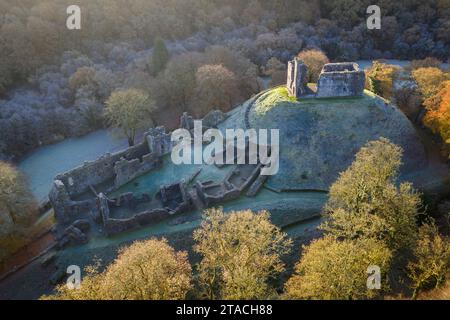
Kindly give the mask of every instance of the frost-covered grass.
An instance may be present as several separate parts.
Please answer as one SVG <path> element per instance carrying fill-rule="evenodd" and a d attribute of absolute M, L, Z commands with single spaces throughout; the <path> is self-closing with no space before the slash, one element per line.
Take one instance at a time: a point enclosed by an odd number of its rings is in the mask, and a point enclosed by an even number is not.
<path fill-rule="evenodd" d="M 365 90 L 363 97 L 334 97 L 326 98 L 304 97 L 298 99 L 289 95 L 286 86 L 281 86 L 269 91 L 258 99 L 258 101 L 255 105 L 254 112 L 259 115 L 265 115 L 267 112 L 276 107 L 297 107 L 303 105 L 310 105 L 341 104 L 341 105 L 354 103 L 365 104 L 369 101 L 378 99 L 379 97 L 375 94 L 367 90 Z M 388 102 L 387 100 L 383 99 L 384 101 Z"/>
<path fill-rule="evenodd" d="M 396 107 L 371 92 L 367 91 L 360 97 L 326 98 L 301 98 L 297 99 L 288 96 L 287 87 L 278 87 L 266 92 L 254 102 L 249 115 L 249 126 L 258 129 L 278 129 L 280 136 L 280 169 L 277 175 L 269 178 L 267 185 L 275 189 L 300 190 L 327 190 L 329 186 L 337 177 L 351 162 L 355 153 L 367 142 L 385 137 L 398 144 L 404 148 L 406 157 L 403 175 L 418 171 L 423 166 L 424 158 L 423 149 L 410 122 Z"/>
<path fill-rule="evenodd" d="M 284 103 L 288 103 L 288 104 L 297 102 L 296 98 L 292 96 L 289 96 L 286 86 L 281 86 L 269 91 L 260 98 L 256 107 L 254 111 L 258 114 L 263 115 L 267 112 L 274 107 Z"/>

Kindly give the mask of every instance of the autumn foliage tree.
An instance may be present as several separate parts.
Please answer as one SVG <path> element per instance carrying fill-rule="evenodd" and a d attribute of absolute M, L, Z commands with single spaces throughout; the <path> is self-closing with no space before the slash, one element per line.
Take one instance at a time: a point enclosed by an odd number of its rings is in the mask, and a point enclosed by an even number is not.
<path fill-rule="evenodd" d="M 274 293 L 274 289 L 269 285 L 269 280 L 284 270 L 284 265 L 280 258 L 290 250 L 291 242 L 284 233 L 270 222 L 268 212 L 264 211 L 256 213 L 249 210 L 229 213 L 225 214 L 221 209 L 211 209 L 206 212 L 205 218 L 200 228 L 194 232 L 194 239 L 196 243 L 194 249 L 203 257 L 198 267 L 200 285 L 204 297 L 211 299 L 261 299 L 269 297 Z"/>
<path fill-rule="evenodd" d="M 135 138 L 138 130 L 149 124 L 153 124 L 152 116 L 156 109 L 154 101 L 150 98 L 148 94 L 140 90 L 134 89 L 128 89 L 126 90 L 118 90 L 113 92 L 106 102 L 106 106 L 105 115 L 111 125 L 119 130 L 128 140 L 129 145 L 133 146 L 135 142 Z"/>
<path fill-rule="evenodd" d="M 385 281 L 385 277 L 389 270 L 392 257 L 392 253 L 385 244 L 374 239 L 346 240 L 338 240 L 328 236 L 315 240 L 309 245 L 304 247 L 301 260 L 296 266 L 294 274 L 285 285 L 287 299 L 317 299 L 328 300 L 332 299 L 345 300 L 366 299 L 375 297 L 383 291 L 387 291 L 388 285 Z M 370 290 L 367 285 L 368 267 L 374 265 L 379 266 L 382 278 L 381 290 Z"/>
<path fill-rule="evenodd" d="M 71 289 L 65 284 L 58 287 L 55 295 L 46 296 L 42 299 L 73 300 L 177 300 L 184 299 L 192 286 L 191 268 L 185 251 L 177 252 L 168 244 L 167 240 L 150 239 L 146 241 L 137 241 L 125 249 L 121 250 L 116 260 L 103 272 L 99 273 L 95 266 L 88 268 L 79 289 Z"/>
<path fill-rule="evenodd" d="M 37 204 L 30 190 L 26 180 L 23 174 L 10 164 L 5 162 L 0 161 L 0 261 L 19 247 L 27 236 L 26 229 L 35 219 Z"/>
<path fill-rule="evenodd" d="M 372 238 L 382 240 L 394 251 L 408 248 L 415 242 L 417 232 L 416 221 L 421 202 L 419 194 L 413 189 L 411 184 L 406 182 L 402 183 L 398 186 L 396 181 L 401 163 L 402 149 L 388 140 L 384 138 L 370 142 L 357 153 L 356 158 L 349 168 L 341 174 L 336 182 L 330 187 L 329 198 L 326 206 L 327 218 L 321 227 L 326 233 L 340 239 Z"/>
<path fill-rule="evenodd" d="M 203 65 L 196 71 L 196 86 L 194 96 L 195 101 L 192 105 L 196 107 L 192 112 L 196 115 L 201 116 L 214 109 L 219 109 L 223 111 L 229 111 L 237 100 L 239 93 L 237 85 L 237 80 L 235 74 L 222 65 Z"/>
<path fill-rule="evenodd" d="M 379 61 L 375 61 L 370 69 L 366 71 L 367 82 L 366 87 L 371 91 L 387 99 L 391 99 L 393 95 L 393 86 L 395 78 L 398 73 L 400 68 L 396 66 L 383 63 Z"/>
<path fill-rule="evenodd" d="M 450 156 L 450 81 L 445 81 L 439 86 L 439 90 L 436 95 L 432 96 L 424 101 L 424 104 L 427 110 L 427 112 L 424 118 L 424 124 L 432 130 L 435 134 L 439 134 L 442 139 L 444 143 L 444 151 L 448 159 Z"/>
<path fill-rule="evenodd" d="M 308 69 L 308 82 L 316 83 L 318 81 L 319 75 L 321 71 L 324 64 L 329 63 L 329 60 L 325 53 L 320 50 L 315 49 L 306 50 L 302 51 L 298 54 L 298 58 L 303 61 L 306 65 Z"/>

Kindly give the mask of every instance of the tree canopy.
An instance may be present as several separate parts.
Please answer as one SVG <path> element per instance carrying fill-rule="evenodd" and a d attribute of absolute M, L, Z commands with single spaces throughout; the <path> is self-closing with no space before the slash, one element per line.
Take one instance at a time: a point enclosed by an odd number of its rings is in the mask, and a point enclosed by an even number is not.
<path fill-rule="evenodd" d="M 329 63 L 329 59 L 323 51 L 315 49 L 306 50 L 302 51 L 298 54 L 298 58 L 303 61 L 306 65 L 308 69 L 308 76 L 307 78 L 308 82 L 315 83 L 318 81 L 319 75 L 322 69 L 324 64 Z"/>
<path fill-rule="evenodd" d="M 390 249 L 394 250 L 407 248 L 415 241 L 417 229 L 416 222 L 421 202 L 420 196 L 412 187 L 411 183 L 401 183 L 399 187 L 396 180 L 401 162 L 402 149 L 386 139 L 382 139 L 370 142 L 357 153 L 354 161 L 348 169 L 342 173 L 338 179 L 330 188 L 329 199 L 326 206 L 327 219 L 321 227 L 325 232 L 339 239 L 354 239 L 364 237 L 374 238 L 385 241 Z"/>
<path fill-rule="evenodd" d="M 134 145 L 136 135 L 138 130 L 150 124 L 153 124 L 152 118 L 153 114 L 156 110 L 156 106 L 154 102 L 147 93 L 136 89 L 129 89 L 125 90 L 118 90 L 113 92 L 106 102 L 106 106 L 105 113 L 106 117 L 112 126 L 120 130 L 123 135 L 127 137 L 130 146 Z"/>
<path fill-rule="evenodd" d="M 269 285 L 269 280 L 284 270 L 284 265 L 280 258 L 290 250 L 291 242 L 284 233 L 270 222 L 268 212 L 264 211 L 256 213 L 249 210 L 228 213 L 224 213 L 221 209 L 211 209 L 206 212 L 205 218 L 200 229 L 194 231 L 195 251 L 202 255 L 202 259 L 198 267 L 200 282 L 204 297 L 211 299 L 261 299 L 269 297 L 274 293 L 273 288 Z"/>
<path fill-rule="evenodd" d="M 327 236 L 320 239 L 314 240 L 310 245 L 305 247 L 300 262 L 296 265 L 295 273 L 286 284 L 286 292 L 287 298 L 296 299 L 352 300 L 373 298 L 381 294 L 382 290 L 387 291 L 389 285 L 386 281 L 386 275 L 389 270 L 392 257 L 391 251 L 381 242 L 372 239 L 348 240 L 337 241 L 331 237 Z M 381 290 L 372 290 L 367 286 L 368 270 L 369 266 L 379 266 L 381 274 Z"/>
<path fill-rule="evenodd" d="M 86 270 L 79 289 L 71 289 L 65 284 L 58 286 L 56 294 L 42 297 L 44 299 L 79 300 L 172 300 L 185 299 L 188 292 L 192 286 L 191 268 L 185 251 L 176 252 L 165 240 L 150 239 L 145 241 L 137 241 L 128 247 L 120 251 L 117 259 L 102 272 L 97 272 L 98 266 L 89 266 Z"/>

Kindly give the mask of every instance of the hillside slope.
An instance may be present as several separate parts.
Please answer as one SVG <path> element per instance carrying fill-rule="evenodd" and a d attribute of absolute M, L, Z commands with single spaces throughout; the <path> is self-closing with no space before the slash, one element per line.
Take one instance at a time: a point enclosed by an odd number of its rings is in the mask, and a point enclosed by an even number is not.
<path fill-rule="evenodd" d="M 280 168 L 277 174 L 269 178 L 266 185 L 270 188 L 278 191 L 301 190 L 327 190 L 341 172 L 351 164 L 357 151 L 369 141 L 385 137 L 404 148 L 404 164 L 401 169 L 401 176 L 411 178 L 414 174 L 427 166 L 425 150 L 413 126 L 400 110 L 381 98 L 367 91 L 362 97 L 317 99 L 307 98 L 297 100 L 288 96 L 286 87 L 278 87 L 258 95 L 232 112 L 230 117 L 220 127 L 225 128 L 248 127 L 259 129 L 280 129 Z"/>

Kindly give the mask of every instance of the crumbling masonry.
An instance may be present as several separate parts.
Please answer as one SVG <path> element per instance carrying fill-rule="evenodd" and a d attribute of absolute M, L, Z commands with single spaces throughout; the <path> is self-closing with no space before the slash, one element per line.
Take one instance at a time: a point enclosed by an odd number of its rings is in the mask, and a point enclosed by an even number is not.
<path fill-rule="evenodd" d="M 363 70 L 360 70 L 358 64 L 353 62 L 333 63 L 325 64 L 319 76 L 316 92 L 312 92 L 307 85 L 307 66 L 300 60 L 296 58 L 288 63 L 287 84 L 289 95 L 294 96 L 297 98 L 304 97 L 314 97 L 321 98 L 362 96 L 365 85 L 365 74 Z"/>
<path fill-rule="evenodd" d="M 144 193 L 138 196 L 130 192 L 114 197 L 107 196 L 130 181 L 152 170 L 162 168 L 162 158 L 170 153 L 173 147 L 170 134 L 161 126 L 148 131 L 142 143 L 113 154 L 107 154 L 94 161 L 86 162 L 81 166 L 59 175 L 55 179 L 49 198 L 54 210 L 57 221 L 55 235 L 60 247 L 73 244 L 82 244 L 89 241 L 89 236 L 94 230 L 108 236 L 161 221 L 173 215 L 196 209 L 201 209 L 240 197 L 247 190 L 246 196 L 255 196 L 264 184 L 266 177 L 260 175 L 262 165 L 259 163 L 251 165 L 238 165 L 221 181 L 197 181 L 189 188 L 187 182 L 182 180 L 169 185 L 162 186 L 155 195 Z M 202 119 L 204 130 L 215 127 L 228 116 L 215 109 Z M 186 113 L 181 116 L 180 126 L 188 130 L 193 128 L 193 118 Z M 199 170 L 192 179 L 198 175 Z"/>

